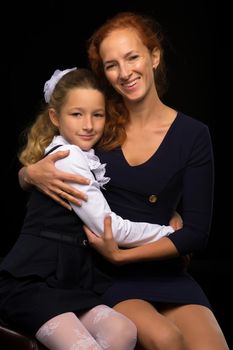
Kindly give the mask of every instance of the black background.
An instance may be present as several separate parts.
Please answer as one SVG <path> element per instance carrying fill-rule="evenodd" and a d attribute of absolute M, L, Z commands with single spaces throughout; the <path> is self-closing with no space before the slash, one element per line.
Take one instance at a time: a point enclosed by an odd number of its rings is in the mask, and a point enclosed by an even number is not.
<path fill-rule="evenodd" d="M 232 231 L 230 206 L 226 204 L 226 198 L 231 201 L 229 184 L 230 176 L 229 164 L 227 160 L 227 123 L 216 92 L 220 86 L 215 82 L 219 71 L 216 67 L 221 61 L 221 53 L 225 51 L 223 46 L 219 51 L 219 13 L 213 3 L 210 7 L 203 1 L 142 1 L 99 1 L 95 3 L 84 1 L 35 1 L 8 3 L 1 12 L 1 20 L 5 20 L 7 24 L 2 27 L 2 38 L 1 49 L 2 63 L 1 67 L 2 87 L 7 96 L 1 94 L 2 100 L 2 118 L 2 134 L 8 141 L 2 141 L 2 172 L 4 177 L 1 188 L 7 193 L 2 199 L 3 207 L 3 215 L 0 254 L 4 255 L 16 239 L 24 216 L 27 194 L 20 189 L 17 178 L 18 165 L 17 154 L 20 144 L 20 134 L 34 117 L 43 98 L 43 84 L 56 69 L 63 69 L 76 66 L 81 67 L 87 65 L 86 48 L 86 41 L 95 29 L 109 17 L 120 11 L 132 10 L 151 15 L 159 21 L 167 38 L 166 45 L 166 57 L 170 86 L 164 100 L 169 105 L 185 113 L 206 123 L 209 127 L 213 142 L 216 172 L 213 222 L 208 247 L 206 251 L 195 257 L 191 268 L 194 275 L 200 282 L 210 299 L 217 317 L 230 344 L 231 340 L 230 319 L 232 304 L 232 290 L 229 286 L 232 281 L 232 268 L 233 264 L 231 251 L 230 238 Z"/>

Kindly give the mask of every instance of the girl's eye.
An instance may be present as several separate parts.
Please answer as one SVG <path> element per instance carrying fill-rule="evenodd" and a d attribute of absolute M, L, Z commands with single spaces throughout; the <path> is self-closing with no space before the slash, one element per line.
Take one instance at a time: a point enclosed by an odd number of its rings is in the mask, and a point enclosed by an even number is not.
<path fill-rule="evenodd" d="M 81 113 L 79 112 L 76 112 L 72 113 L 72 116 L 76 117 L 80 117 L 81 115 Z"/>
<path fill-rule="evenodd" d="M 98 118 L 106 117 L 105 116 L 105 115 L 101 113 L 95 113 L 94 116 Z"/>

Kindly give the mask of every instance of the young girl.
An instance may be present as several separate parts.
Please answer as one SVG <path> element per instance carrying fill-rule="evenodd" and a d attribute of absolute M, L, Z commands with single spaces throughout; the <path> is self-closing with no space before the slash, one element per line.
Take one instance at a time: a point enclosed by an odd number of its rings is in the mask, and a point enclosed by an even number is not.
<path fill-rule="evenodd" d="M 162 226 L 144 223 L 134 223 L 123 219 L 111 211 L 100 190 L 109 179 L 105 177 L 105 165 L 101 164 L 91 147 L 98 142 L 103 134 L 106 116 L 104 95 L 97 81 L 89 70 L 72 68 L 62 71 L 57 70 L 45 85 L 45 99 L 47 103 L 44 111 L 37 118 L 28 135 L 28 142 L 20 158 L 23 164 L 38 161 L 46 146 L 45 155 L 54 152 L 58 149 L 69 150 L 69 156 L 55 164 L 59 169 L 80 173 L 92 179 L 86 187 L 87 194 L 94 200 L 85 202 L 80 206 L 72 204 L 73 211 L 67 210 L 36 189 L 33 190 L 29 200 L 27 212 L 19 238 L 0 266 L 0 282 L 1 314 L 5 321 L 15 327 L 33 335 L 42 343 L 50 349 L 58 350 L 75 349 L 133 349 L 136 342 L 136 329 L 132 322 L 122 315 L 102 304 L 101 295 L 110 285 L 110 280 L 93 266 L 91 253 L 83 229 L 83 223 L 87 224 L 95 233 L 103 232 L 103 217 L 110 214 L 114 225 L 114 237 L 121 245 L 133 245 L 155 240 L 174 231 L 170 226 Z"/>

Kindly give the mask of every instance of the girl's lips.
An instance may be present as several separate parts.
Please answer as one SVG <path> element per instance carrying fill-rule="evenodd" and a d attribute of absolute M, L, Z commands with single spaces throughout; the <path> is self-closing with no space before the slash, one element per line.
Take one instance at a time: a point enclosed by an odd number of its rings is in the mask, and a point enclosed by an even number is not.
<path fill-rule="evenodd" d="M 95 136 L 93 135 L 79 135 L 79 137 L 85 140 L 89 140 L 93 138 Z"/>

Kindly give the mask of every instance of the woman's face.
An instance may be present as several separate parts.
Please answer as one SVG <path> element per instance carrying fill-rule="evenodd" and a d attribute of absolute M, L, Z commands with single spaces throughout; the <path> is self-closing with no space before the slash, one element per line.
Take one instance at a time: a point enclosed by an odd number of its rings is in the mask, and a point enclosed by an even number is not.
<path fill-rule="evenodd" d="M 118 29 L 111 32 L 102 42 L 100 46 L 100 55 L 103 61 L 103 64 L 106 77 L 116 91 L 123 96 L 125 101 L 141 101 L 144 97 L 150 90 L 155 89 L 153 69 L 154 69 L 158 66 L 160 57 L 159 50 L 154 49 L 152 54 L 143 43 L 135 29 L 127 28 L 125 29 Z"/>

